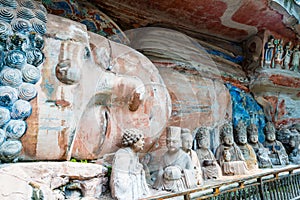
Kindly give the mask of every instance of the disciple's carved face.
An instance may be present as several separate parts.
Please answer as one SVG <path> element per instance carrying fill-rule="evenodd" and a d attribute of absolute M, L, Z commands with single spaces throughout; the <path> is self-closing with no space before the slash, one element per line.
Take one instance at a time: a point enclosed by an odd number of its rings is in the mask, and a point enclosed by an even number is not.
<path fill-rule="evenodd" d="M 203 137 L 198 139 L 197 138 L 198 145 L 203 148 L 209 148 L 210 144 L 209 142 L 209 138 L 207 137 Z"/>
<path fill-rule="evenodd" d="M 233 140 L 233 136 L 229 135 L 225 135 L 223 139 L 224 145 L 228 146 L 232 146 L 234 141 Z"/>
<path fill-rule="evenodd" d="M 266 124 L 265 130 L 266 140 L 272 142 L 276 140 L 276 136 L 275 134 L 276 130 L 273 124 L 269 122 Z"/>
<path fill-rule="evenodd" d="M 247 129 L 247 133 L 249 136 L 249 142 L 254 144 L 258 142 L 258 130 L 256 125 L 254 124 L 250 124 L 248 128 Z"/>
<path fill-rule="evenodd" d="M 133 147 L 132 147 L 135 152 L 139 152 L 139 151 L 143 150 L 145 142 L 144 141 L 144 137 L 141 137 L 137 142 L 133 144 Z"/>
<path fill-rule="evenodd" d="M 289 142 L 290 147 L 294 148 L 296 145 L 296 141 L 294 139 L 290 139 Z"/>
<path fill-rule="evenodd" d="M 249 142 L 254 144 L 257 143 L 258 143 L 258 135 L 252 134 L 249 136 Z"/>
<path fill-rule="evenodd" d="M 209 133 L 208 129 L 204 128 L 199 130 L 198 131 L 196 135 L 196 139 L 199 147 L 207 149 L 210 147 Z"/>
<path fill-rule="evenodd" d="M 192 148 L 193 140 L 193 138 L 191 134 L 187 134 L 183 137 L 182 138 L 182 146 L 183 150 L 187 150 Z"/>
<path fill-rule="evenodd" d="M 276 137 L 275 132 L 266 132 L 266 140 L 270 141 L 271 142 L 275 141 L 276 139 Z"/>
<path fill-rule="evenodd" d="M 242 144 L 246 144 L 247 142 L 247 138 L 246 134 L 239 134 L 237 137 L 237 139 L 238 143 Z"/>
<path fill-rule="evenodd" d="M 178 151 L 181 146 L 181 139 L 177 138 L 167 138 L 166 141 L 166 145 L 168 149 L 169 152 L 174 152 Z"/>

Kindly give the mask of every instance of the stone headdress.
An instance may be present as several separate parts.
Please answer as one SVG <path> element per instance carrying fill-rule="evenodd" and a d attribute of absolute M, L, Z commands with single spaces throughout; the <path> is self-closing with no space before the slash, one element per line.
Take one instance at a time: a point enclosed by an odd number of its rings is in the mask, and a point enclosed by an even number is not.
<path fill-rule="evenodd" d="M 264 128 L 265 132 L 270 132 L 275 133 L 276 131 L 274 124 L 271 122 L 267 122 L 266 126 Z"/>
<path fill-rule="evenodd" d="M 225 136 L 233 136 L 233 129 L 231 124 L 230 123 L 226 123 L 221 127 L 220 136 L 222 140 Z"/>
<path fill-rule="evenodd" d="M 186 128 L 182 128 L 181 131 L 181 138 L 182 140 L 187 137 L 192 137 L 193 140 L 193 136 L 190 130 L 191 129 Z"/>
<path fill-rule="evenodd" d="M 197 140 L 201 140 L 205 139 L 209 137 L 209 132 L 207 127 L 201 127 L 199 128 L 198 128 L 196 132 L 196 136 L 195 136 Z"/>
<path fill-rule="evenodd" d="M 247 130 L 245 125 L 243 121 L 239 121 L 239 123 L 237 125 L 235 129 L 235 136 L 237 137 L 239 135 L 245 135 L 246 137 L 247 133 Z"/>
<path fill-rule="evenodd" d="M 253 129 L 256 128 L 257 130 L 257 128 L 256 124 L 252 123 L 247 127 L 247 134 L 248 136 L 256 134 L 254 135 L 258 135 L 258 131 L 254 132 Z"/>
<path fill-rule="evenodd" d="M 167 127 L 167 139 L 170 140 L 177 140 L 179 139 L 180 141 L 181 137 L 181 127 L 174 126 L 171 126 Z"/>

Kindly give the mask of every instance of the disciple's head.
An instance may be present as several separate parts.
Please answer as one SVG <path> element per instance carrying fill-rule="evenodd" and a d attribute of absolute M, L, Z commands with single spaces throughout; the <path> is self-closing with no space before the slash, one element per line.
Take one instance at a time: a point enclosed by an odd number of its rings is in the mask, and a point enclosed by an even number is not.
<path fill-rule="evenodd" d="M 196 136 L 196 140 L 199 148 L 209 149 L 208 148 L 210 147 L 210 143 L 209 130 L 205 127 L 200 127 L 197 131 Z"/>
<path fill-rule="evenodd" d="M 131 128 L 133 129 L 125 129 L 123 132 L 122 143 L 124 147 L 130 147 L 134 150 L 132 151 L 138 152 L 142 150 L 143 150 L 144 146 L 144 137 L 143 132 L 137 129 Z"/>
<path fill-rule="evenodd" d="M 182 148 L 184 151 L 188 151 L 188 150 L 192 149 L 193 141 L 193 137 L 189 129 L 185 128 L 184 127 L 181 131 Z"/>
<path fill-rule="evenodd" d="M 268 122 L 267 123 L 265 127 L 265 132 L 266 140 L 270 142 L 272 142 L 276 140 L 276 130 L 273 124 L 274 123 Z"/>
<path fill-rule="evenodd" d="M 250 124 L 247 128 L 247 132 L 249 143 L 255 144 L 258 143 L 258 130 L 256 125 L 254 124 Z"/>
<path fill-rule="evenodd" d="M 234 144 L 233 133 L 232 127 L 231 124 L 227 123 L 223 125 L 221 129 L 221 139 L 222 143 L 226 146 L 232 146 Z"/>
<path fill-rule="evenodd" d="M 246 144 L 247 142 L 247 132 L 245 124 L 241 121 L 240 121 L 235 129 L 236 142 L 239 144 Z"/>
<path fill-rule="evenodd" d="M 181 136 L 181 129 L 180 127 L 170 126 L 167 129 L 167 134 L 166 143 L 168 150 L 170 153 L 174 153 L 178 151 L 182 145 Z"/>

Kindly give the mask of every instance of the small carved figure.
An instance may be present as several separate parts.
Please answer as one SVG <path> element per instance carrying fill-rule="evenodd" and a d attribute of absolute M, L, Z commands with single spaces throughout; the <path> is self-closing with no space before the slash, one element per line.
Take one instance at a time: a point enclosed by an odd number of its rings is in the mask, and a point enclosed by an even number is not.
<path fill-rule="evenodd" d="M 231 160 L 231 154 L 229 150 L 230 149 L 226 147 L 224 148 L 223 157 L 225 162 L 230 162 Z M 234 175 L 233 173 L 232 175 Z"/>
<path fill-rule="evenodd" d="M 296 164 L 300 164 L 300 149 L 299 138 L 299 134 L 295 135 L 291 135 L 289 139 L 289 144 L 292 149 L 292 151 L 289 155 L 289 159 L 292 163 Z"/>
<path fill-rule="evenodd" d="M 196 134 L 197 148 L 196 152 L 198 157 L 200 161 L 201 166 L 204 180 L 211 179 L 217 179 L 221 177 L 222 176 L 222 172 L 220 167 L 215 158 L 212 152 L 209 148 L 210 144 L 208 143 L 210 142 L 209 137 L 209 132 L 207 128 L 206 127 L 202 127 L 198 129 Z"/>
<path fill-rule="evenodd" d="M 284 59 L 283 63 L 283 67 L 281 68 L 285 69 L 289 69 L 289 67 L 291 60 L 291 56 L 292 52 L 291 47 L 291 42 L 289 41 L 285 47 L 285 52 L 284 56 L 283 60 Z"/>
<path fill-rule="evenodd" d="M 256 169 L 258 169 L 258 164 L 255 152 L 251 145 L 250 146 L 247 142 L 247 132 L 245 124 L 241 121 L 240 121 L 235 129 L 235 136 L 237 145 L 240 149 L 245 159 L 245 161 L 249 170 Z"/>
<path fill-rule="evenodd" d="M 297 72 L 299 71 L 299 67 L 300 57 L 299 45 L 298 45 L 294 48 L 292 56 L 291 68 L 289 69 L 292 71 L 297 71 Z"/>
<path fill-rule="evenodd" d="M 258 130 L 256 125 L 254 124 L 250 124 L 247 128 L 248 141 L 250 145 L 251 145 L 255 152 L 257 157 L 258 163 L 259 168 L 265 168 L 272 167 L 272 164 L 270 159 L 268 155 L 268 151 L 270 151 L 264 147 L 258 140 Z"/>
<path fill-rule="evenodd" d="M 281 69 L 283 57 L 283 52 L 284 54 L 283 47 L 283 40 L 281 39 L 276 40 L 274 41 L 276 45 L 275 53 L 274 58 L 274 62 L 275 68 Z"/>
<path fill-rule="evenodd" d="M 232 127 L 231 125 L 227 123 L 222 126 L 220 136 L 221 134 L 221 143 L 217 149 L 216 152 L 216 158 L 220 165 L 223 171 L 224 176 L 225 175 L 230 175 L 247 174 L 248 172 L 247 166 L 245 162 L 244 163 L 245 160 L 241 151 L 237 145 L 235 143 L 233 139 L 233 132 Z M 224 155 L 226 155 L 224 152 L 225 150 L 229 152 L 226 154 L 230 153 L 230 159 L 225 160 Z M 226 160 L 230 160 L 231 161 L 226 161 Z"/>
<path fill-rule="evenodd" d="M 269 149 L 269 156 L 273 165 L 285 165 L 289 164 L 288 157 L 284 147 L 281 142 L 276 140 L 276 130 L 272 122 L 267 122 L 267 123 L 265 127 L 265 133 L 266 139 L 264 143 L 264 146 Z"/>
<path fill-rule="evenodd" d="M 194 170 L 195 170 L 195 177 L 197 181 L 197 184 L 200 185 L 203 183 L 201 166 L 196 152 L 193 150 L 192 149 L 193 141 L 193 137 L 189 129 L 185 128 L 184 127 L 181 131 L 182 148 L 190 157 L 192 161 Z"/>
<path fill-rule="evenodd" d="M 168 191 L 175 192 L 181 191 L 189 188 L 196 187 L 197 183 L 191 159 L 188 154 L 184 152 L 181 148 L 182 143 L 181 138 L 181 128 L 179 127 L 171 126 L 167 128 L 167 134 L 166 143 L 168 150 L 163 156 L 161 162 L 156 180 L 153 187 L 159 190 L 164 190 Z"/>
<path fill-rule="evenodd" d="M 122 141 L 122 145 L 125 147 L 120 149 L 115 153 L 114 159 L 112 165 L 112 170 L 110 184 L 112 197 L 119 200 L 122 199 L 139 199 L 149 194 L 149 189 L 146 182 L 145 173 L 143 166 L 139 161 L 138 152 L 142 150 L 144 146 L 144 137 L 143 133 L 139 130 L 135 129 L 127 129 L 123 131 Z"/>
<path fill-rule="evenodd" d="M 273 62 L 274 52 L 274 47 L 275 49 L 274 41 L 274 37 L 271 35 L 270 35 L 267 44 L 266 42 L 264 49 L 265 47 L 264 62 L 264 67 L 270 68 L 271 66 L 272 60 Z"/>

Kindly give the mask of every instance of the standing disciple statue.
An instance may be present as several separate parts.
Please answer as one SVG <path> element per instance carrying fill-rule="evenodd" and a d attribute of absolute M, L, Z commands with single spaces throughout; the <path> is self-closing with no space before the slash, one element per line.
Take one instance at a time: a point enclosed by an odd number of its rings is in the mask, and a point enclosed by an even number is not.
<path fill-rule="evenodd" d="M 220 134 L 221 138 L 221 143 L 218 147 L 216 151 L 216 158 L 221 167 L 223 171 L 223 175 L 235 175 L 248 174 L 248 171 L 246 163 L 244 162 L 245 160 L 241 151 L 238 146 L 234 143 L 232 126 L 228 123 L 227 123 L 222 126 Z M 230 157 L 227 156 L 230 155 Z"/>
<path fill-rule="evenodd" d="M 240 121 L 235 129 L 235 134 L 236 142 L 242 153 L 245 159 L 245 161 L 249 170 L 256 169 L 258 169 L 258 164 L 256 155 L 254 150 L 250 144 L 248 144 L 247 139 L 247 130 L 245 124 L 241 121 Z"/>
<path fill-rule="evenodd" d="M 281 69 L 281 68 L 283 57 L 284 50 L 283 49 L 283 41 L 282 39 L 278 39 L 277 41 L 276 39 L 276 45 L 275 54 L 274 58 L 275 68 Z"/>
<path fill-rule="evenodd" d="M 258 141 L 258 130 L 256 125 L 254 124 L 250 124 L 247 128 L 248 141 L 250 145 L 251 145 L 255 152 L 257 157 L 258 163 L 259 168 L 265 168 L 272 167 L 272 164 L 270 159 L 268 153 L 269 150 L 264 147 L 263 144 Z"/>
<path fill-rule="evenodd" d="M 290 70 L 293 71 L 299 72 L 299 68 L 300 56 L 299 45 L 298 45 L 294 48 L 293 52 L 292 57 L 291 67 Z"/>
<path fill-rule="evenodd" d="M 160 165 L 158 174 L 155 182 L 153 188 L 160 190 L 164 190 L 174 192 L 178 192 L 190 188 L 196 187 L 197 181 L 195 178 L 195 172 L 193 168 L 193 164 L 191 159 L 189 155 L 181 149 L 182 144 L 181 137 L 181 128 L 179 127 L 171 126 L 167 128 L 166 147 L 167 145 L 168 150 L 163 156 Z"/>
<path fill-rule="evenodd" d="M 197 154 L 193 149 L 192 151 L 193 141 L 193 137 L 189 129 L 185 128 L 182 128 L 181 132 L 182 148 L 190 157 L 192 161 L 193 167 L 195 171 L 195 177 L 197 181 L 197 184 L 200 185 L 203 183 L 202 172 L 201 167 Z"/>
<path fill-rule="evenodd" d="M 291 148 L 291 153 L 289 154 L 289 158 L 290 162 L 291 162 L 295 164 L 300 164 L 300 153 L 299 136 L 300 136 L 297 132 L 297 134 L 294 134 L 290 136 L 289 140 L 289 144 Z"/>
<path fill-rule="evenodd" d="M 139 130 L 135 129 L 126 129 L 123 133 L 122 140 L 122 144 L 124 147 L 120 149 L 116 152 L 113 160 L 112 167 L 111 179 L 110 184 L 112 197 L 115 199 L 122 200 L 132 199 L 133 200 L 139 199 L 148 195 L 149 193 L 149 189 L 146 182 L 145 173 L 143 166 L 139 161 L 138 152 L 142 150 L 144 146 L 144 137 L 143 133 Z"/>
<path fill-rule="evenodd" d="M 265 47 L 264 62 L 264 67 L 270 68 L 274 58 L 274 49 L 275 47 L 274 42 L 274 38 L 273 36 L 269 36 L 268 43 L 267 41 L 265 45 L 264 49 Z"/>
<path fill-rule="evenodd" d="M 222 175 L 222 171 L 214 156 L 214 155 L 210 149 L 210 143 L 209 132 L 207 128 L 206 127 L 202 127 L 197 130 L 196 136 L 197 148 L 196 152 L 198 157 L 199 158 L 202 170 L 203 178 L 204 180 L 211 179 L 217 179 L 221 177 Z"/>
<path fill-rule="evenodd" d="M 288 156 L 285 149 L 283 145 L 280 141 L 276 140 L 276 130 L 273 124 L 274 123 L 268 122 L 267 123 L 265 127 L 265 134 L 266 138 L 265 139 L 264 146 L 269 149 L 269 156 L 273 165 L 285 165 L 289 164 Z"/>
<path fill-rule="evenodd" d="M 291 53 L 292 55 L 291 44 L 293 44 L 289 41 L 285 47 L 285 52 L 284 56 L 283 60 L 284 58 L 283 65 L 283 69 L 289 69 L 289 67 L 291 60 Z"/>

